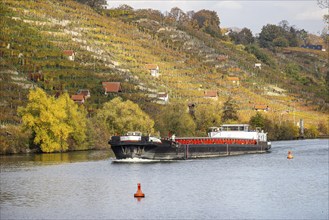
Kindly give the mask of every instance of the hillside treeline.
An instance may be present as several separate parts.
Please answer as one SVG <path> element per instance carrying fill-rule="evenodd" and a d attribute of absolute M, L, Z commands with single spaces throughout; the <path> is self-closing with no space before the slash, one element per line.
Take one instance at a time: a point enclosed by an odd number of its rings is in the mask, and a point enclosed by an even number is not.
<path fill-rule="evenodd" d="M 239 123 L 238 107 L 233 99 L 228 99 L 222 106 L 218 103 L 210 103 L 206 105 L 201 105 L 190 111 L 178 104 L 172 104 L 168 105 L 158 113 L 154 120 L 136 104 L 129 100 L 125 101 L 118 97 L 108 102 L 104 103 L 102 108 L 92 117 L 88 117 L 87 112 L 84 106 L 74 103 L 70 98 L 66 92 L 57 98 L 47 95 L 40 87 L 29 91 L 27 106 L 18 108 L 18 113 L 22 118 L 22 124 L 21 128 L 25 133 L 18 135 L 21 139 L 15 140 L 10 136 L 17 136 L 11 133 L 7 134 L 8 138 L 2 140 L 2 144 L 0 150 L 0 154 L 26 152 L 41 152 L 46 153 L 79 150 L 102 149 L 109 147 L 107 143 L 109 139 L 112 135 L 122 135 L 129 131 L 139 131 L 146 135 L 152 135 L 165 137 L 175 133 L 178 136 L 207 136 L 208 128 L 217 125 L 224 123 Z M 255 129 L 260 129 L 268 131 L 268 138 L 271 140 L 283 140 L 294 139 L 300 135 L 298 128 L 292 122 L 284 121 L 277 122 L 258 112 L 250 118 L 249 124 Z M 324 124 L 320 124 L 318 128 L 310 128 L 305 130 L 305 138 L 315 138 L 318 134 L 318 129 L 324 131 L 328 129 Z"/>

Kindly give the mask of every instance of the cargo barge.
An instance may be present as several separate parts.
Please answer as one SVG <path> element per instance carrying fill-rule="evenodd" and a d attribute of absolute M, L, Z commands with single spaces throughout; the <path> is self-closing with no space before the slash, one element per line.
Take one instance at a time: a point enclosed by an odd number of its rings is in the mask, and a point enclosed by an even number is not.
<path fill-rule="evenodd" d="M 271 143 L 267 141 L 267 134 L 263 131 L 257 130 L 251 131 L 248 124 L 225 124 L 220 127 L 211 127 L 208 133 L 208 137 L 175 137 L 175 134 L 169 138 L 160 138 L 144 135 L 140 132 L 129 132 L 125 135 L 121 136 L 112 136 L 109 143 L 117 159 L 125 159 L 132 158 L 156 160 L 183 160 L 201 158 L 215 157 L 235 155 L 257 153 L 262 153 L 269 152 L 271 147 Z"/>

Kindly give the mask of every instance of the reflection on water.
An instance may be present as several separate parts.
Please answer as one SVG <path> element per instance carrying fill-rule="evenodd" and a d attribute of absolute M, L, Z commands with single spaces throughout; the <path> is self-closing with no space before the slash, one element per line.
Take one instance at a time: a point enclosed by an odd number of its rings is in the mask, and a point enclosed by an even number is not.
<path fill-rule="evenodd" d="M 91 161 L 103 160 L 108 159 L 113 156 L 113 152 L 109 150 L 100 150 L 98 151 L 80 151 L 61 153 L 37 154 L 31 154 L 23 155 L 25 154 L 17 155 L 1 155 L 0 157 L 1 163 L 1 167 L 6 165 L 7 166 L 13 165 L 18 167 L 21 166 L 30 166 L 28 165 L 34 166 L 38 164 L 41 165 L 59 164 L 66 163 L 82 162 Z"/>
<path fill-rule="evenodd" d="M 75 162 L 92 161 L 108 159 L 111 155 L 111 151 L 94 151 L 90 152 L 84 151 L 80 151 L 78 152 L 64 153 L 44 154 L 36 154 L 33 159 L 34 161 L 38 161 L 47 163 L 47 162 L 51 163 L 55 162 L 60 163 L 70 163 Z"/>

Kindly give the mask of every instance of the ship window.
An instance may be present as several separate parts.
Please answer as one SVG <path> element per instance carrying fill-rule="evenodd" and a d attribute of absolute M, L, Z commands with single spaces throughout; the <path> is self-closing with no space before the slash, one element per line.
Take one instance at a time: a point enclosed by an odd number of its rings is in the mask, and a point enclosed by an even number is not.
<path fill-rule="evenodd" d="M 137 131 L 138 132 L 127 132 L 127 134 L 125 135 L 132 136 L 142 136 L 142 133 Z"/>
<path fill-rule="evenodd" d="M 245 124 L 234 124 L 236 125 L 231 124 L 233 125 L 222 125 L 220 128 L 221 131 L 247 131 L 249 130 L 249 126 Z"/>

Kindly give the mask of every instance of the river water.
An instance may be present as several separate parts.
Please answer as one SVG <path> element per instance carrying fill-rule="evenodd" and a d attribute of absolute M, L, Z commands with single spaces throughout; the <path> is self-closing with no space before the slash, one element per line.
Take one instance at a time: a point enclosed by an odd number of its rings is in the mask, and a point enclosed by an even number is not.
<path fill-rule="evenodd" d="M 329 140 L 302 140 L 292 141 L 272 142 L 272 153 L 170 162 L 138 161 L 117 162 L 105 151 L 78 152 L 62 154 L 1 156 L 1 164 L 0 219 L 160 219 L 328 219 L 328 188 Z M 139 181 L 146 197 L 139 200 L 134 197 Z M 288 161 L 287 156 L 288 149 L 293 152 L 294 159 Z"/>

